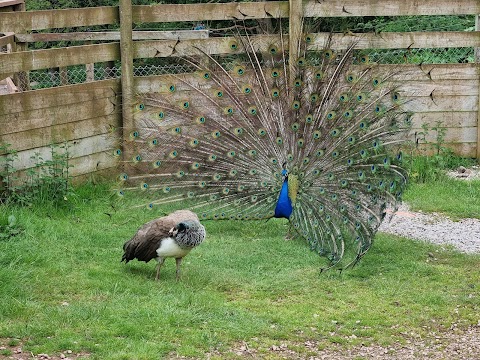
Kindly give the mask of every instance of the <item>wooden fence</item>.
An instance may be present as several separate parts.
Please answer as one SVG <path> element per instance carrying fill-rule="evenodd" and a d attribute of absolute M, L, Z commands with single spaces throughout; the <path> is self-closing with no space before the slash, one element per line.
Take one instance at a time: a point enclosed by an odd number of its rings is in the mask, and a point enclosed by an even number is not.
<path fill-rule="evenodd" d="M 18 153 L 19 157 L 15 164 L 16 169 L 23 170 L 34 165 L 31 156 L 38 152 L 48 158 L 48 145 L 54 142 L 69 141 L 74 176 L 94 173 L 100 171 L 113 173 L 119 159 L 111 155 L 122 135 L 117 130 L 131 118 L 131 94 L 150 90 L 157 87 L 166 75 L 133 77 L 133 58 L 170 57 L 188 54 L 194 44 L 213 54 L 232 54 L 227 37 L 208 37 L 208 31 L 194 32 L 158 32 L 132 31 L 132 23 L 200 21 L 285 17 L 291 15 L 288 1 L 182 5 L 168 4 L 141 6 L 132 6 L 129 0 L 120 0 L 120 7 L 103 7 L 59 10 L 0 12 L 0 49 L 10 49 L 0 55 L 0 79 L 12 78 L 17 81 L 33 70 L 115 61 L 122 60 L 122 79 L 111 79 L 37 90 L 24 89 L 14 93 L 0 95 L 0 143 L 9 143 Z M 443 141 L 459 155 L 480 158 L 480 127 L 479 104 L 480 72 L 478 58 L 476 63 L 464 64 L 402 65 L 402 88 L 416 100 L 412 102 L 415 111 L 413 136 L 425 122 L 431 127 L 440 119 L 447 130 Z M 321 2 L 311 0 L 303 2 L 303 14 L 314 17 L 434 15 L 480 15 L 480 2 L 476 0 L 463 0 L 459 2 L 440 0 L 333 0 Z M 397 49 L 463 47 L 480 48 L 480 31 L 450 31 L 446 32 L 420 32 L 368 34 L 334 34 L 332 41 L 332 48 L 344 48 L 354 37 L 359 40 L 357 47 L 361 49 Z M 103 43 L 41 50 L 27 51 L 26 42 L 47 41 L 99 41 Z M 120 32 L 37 33 L 37 30 L 119 24 Z M 314 45 L 323 46 L 327 34 L 317 34 Z"/>

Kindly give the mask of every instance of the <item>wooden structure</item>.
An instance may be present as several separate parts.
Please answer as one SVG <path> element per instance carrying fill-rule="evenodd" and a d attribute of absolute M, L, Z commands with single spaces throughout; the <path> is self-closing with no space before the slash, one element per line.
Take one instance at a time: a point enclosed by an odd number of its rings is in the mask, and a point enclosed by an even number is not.
<path fill-rule="evenodd" d="M 208 31 L 166 32 L 132 31 L 132 23 L 202 21 L 281 17 L 302 17 L 301 1 L 236 2 L 217 4 L 164 4 L 132 7 L 130 0 L 120 0 L 120 7 L 103 7 L 59 10 L 0 12 L 0 48 L 8 46 L 13 50 L 8 53 L 0 53 L 0 79 L 19 77 L 33 70 L 108 62 L 122 60 L 122 79 L 111 79 L 30 91 L 28 87 L 21 92 L 0 96 L 0 143 L 8 143 L 19 153 L 16 169 L 27 169 L 33 165 L 30 157 L 35 153 L 47 155 L 48 145 L 54 142 L 70 141 L 74 176 L 100 172 L 112 172 L 118 161 L 112 151 L 120 144 L 122 123 L 130 121 L 132 109 L 132 94 L 157 89 L 168 75 L 133 77 L 133 59 L 178 56 L 191 53 L 191 45 L 195 44 L 213 54 L 233 54 L 225 37 L 208 37 Z M 480 158 L 480 69 L 478 63 L 456 64 L 402 65 L 402 77 L 398 78 L 407 94 L 414 97 L 414 133 L 426 122 L 431 128 L 439 119 L 447 130 L 444 141 L 456 153 L 463 156 Z M 459 2 L 440 0 L 337 0 L 323 1 L 303 0 L 303 14 L 312 17 L 439 15 L 468 15 L 480 14 L 480 2 L 476 0 L 463 0 Z M 421 32 L 353 34 L 335 34 L 332 39 L 332 48 L 343 48 L 354 39 L 358 39 L 358 48 L 394 49 L 465 47 L 480 48 L 480 31 Z M 120 23 L 120 32 L 37 33 L 39 30 L 113 24 Z M 26 42 L 47 41 L 103 41 L 84 45 L 31 51 L 26 50 Z M 322 47 L 328 34 L 316 34 L 313 46 Z M 297 33 L 296 22 L 290 22 L 293 36 Z M 268 42 L 268 36 L 262 36 L 258 41 Z M 5 3 L 24 3 L 11 0 Z"/>

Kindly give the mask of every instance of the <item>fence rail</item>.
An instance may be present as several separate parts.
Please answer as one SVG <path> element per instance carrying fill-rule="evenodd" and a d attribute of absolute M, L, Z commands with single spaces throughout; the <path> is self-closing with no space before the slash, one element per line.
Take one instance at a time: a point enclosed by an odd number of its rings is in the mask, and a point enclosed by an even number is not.
<path fill-rule="evenodd" d="M 12 77 L 22 92 L 0 95 L 0 143 L 9 143 L 20 153 L 16 169 L 26 169 L 32 165 L 30 157 L 36 153 L 48 154 L 48 145 L 53 142 L 69 141 L 72 145 L 73 175 L 81 175 L 98 171 L 110 171 L 119 159 L 112 156 L 115 141 L 121 139 L 120 129 L 123 121 L 129 121 L 122 114 L 122 92 L 121 65 L 130 59 L 134 61 L 134 68 L 128 71 L 136 74 L 129 90 L 133 93 L 151 91 L 168 81 L 170 74 L 188 72 L 189 68 L 173 59 L 186 55 L 197 55 L 199 49 L 212 55 L 237 55 L 243 52 L 241 45 L 234 51 L 230 47 L 231 37 L 204 28 L 204 22 L 278 18 L 290 16 L 289 1 L 268 1 L 264 2 L 246 2 L 191 4 L 163 4 L 143 6 L 131 6 L 131 21 L 122 21 L 119 6 L 56 10 L 0 12 L 0 79 Z M 421 131 L 423 123 L 432 128 L 440 118 L 447 132 L 443 141 L 459 155 L 480 158 L 480 122 L 479 109 L 480 69 L 474 51 L 480 49 L 480 34 L 477 23 L 476 31 L 447 31 L 371 32 L 318 33 L 313 36 L 312 49 L 322 49 L 329 38 L 332 48 L 342 50 L 355 40 L 358 51 L 374 50 L 375 56 L 391 50 L 389 63 L 418 63 L 386 66 L 401 67 L 402 76 L 397 79 L 406 93 L 414 98 L 415 112 L 412 139 Z M 476 0 L 448 1 L 442 0 L 335 0 L 325 2 L 311 0 L 303 2 L 303 13 L 309 17 L 403 16 L 472 15 L 480 14 L 480 2 Z M 121 35 L 125 29 L 132 31 L 132 22 L 141 28 L 145 23 L 166 23 L 189 22 L 183 28 L 193 28 L 197 22 L 203 24 L 196 30 L 147 31 L 142 29 L 132 32 L 132 54 L 122 53 Z M 54 48 L 29 50 L 28 43 L 42 42 L 57 42 Z M 273 36 L 256 35 L 251 37 L 256 46 L 270 44 Z M 458 63 L 436 64 L 441 53 L 454 54 L 453 61 Z M 432 64 L 419 63 L 416 59 L 424 56 L 428 51 L 432 56 Z M 426 141 L 435 141 L 431 133 Z M 31 91 L 34 87 L 51 87 Z"/>

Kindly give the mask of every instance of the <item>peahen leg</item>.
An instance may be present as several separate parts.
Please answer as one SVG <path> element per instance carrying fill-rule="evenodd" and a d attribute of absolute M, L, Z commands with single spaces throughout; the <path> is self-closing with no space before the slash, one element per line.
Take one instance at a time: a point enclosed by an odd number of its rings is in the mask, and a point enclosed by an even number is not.
<path fill-rule="evenodd" d="M 181 263 L 183 259 L 184 258 L 176 258 L 176 281 L 179 281 L 180 279 L 180 269 Z"/>
<path fill-rule="evenodd" d="M 165 258 L 160 257 L 158 258 L 157 259 L 158 263 L 156 267 L 156 275 L 155 280 L 158 281 L 159 279 L 160 269 L 163 264 L 165 260 Z"/>

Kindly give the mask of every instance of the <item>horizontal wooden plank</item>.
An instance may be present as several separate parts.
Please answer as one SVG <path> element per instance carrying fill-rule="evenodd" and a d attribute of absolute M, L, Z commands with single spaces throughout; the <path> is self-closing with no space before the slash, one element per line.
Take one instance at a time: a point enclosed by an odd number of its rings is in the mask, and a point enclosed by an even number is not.
<path fill-rule="evenodd" d="M 430 128 L 437 126 L 440 120 L 440 126 L 446 128 L 453 128 L 466 127 L 473 128 L 477 126 L 477 111 L 466 111 L 464 112 L 437 112 L 417 113 L 413 114 L 412 121 L 412 128 L 421 129 L 423 124 L 425 124 Z"/>
<path fill-rule="evenodd" d="M 479 80 L 439 80 L 435 81 L 423 80 L 417 81 L 408 81 L 398 82 L 400 89 L 410 96 L 432 96 L 434 97 L 438 95 L 471 95 L 478 96 L 479 92 L 480 82 Z"/>
<path fill-rule="evenodd" d="M 104 44 L 97 44 L 40 50 L 16 52 L 7 54 L 0 54 L 0 78 L 9 74 L 22 71 L 44 69 L 52 67 L 62 67 L 72 65 L 85 64 L 109 61 L 120 59 L 120 48 L 118 43 L 108 43 Z"/>
<path fill-rule="evenodd" d="M 118 166 L 119 158 L 111 155 L 109 150 L 108 152 L 101 152 L 75 158 L 69 160 L 70 169 L 69 170 L 69 176 L 71 176 L 74 183 L 80 180 L 84 180 L 87 175 L 101 174 L 104 179 L 112 180 L 118 177 Z M 14 173 L 20 179 L 24 179 L 28 176 L 27 171 L 32 168 L 25 168 Z"/>
<path fill-rule="evenodd" d="M 476 127 L 464 127 L 460 128 L 451 128 L 445 129 L 444 142 L 449 143 L 476 143 L 477 139 Z M 425 137 L 426 141 L 431 142 L 436 142 L 438 134 L 436 131 L 429 129 Z M 409 136 L 411 140 L 418 138 L 423 139 L 422 129 L 411 129 Z"/>
<path fill-rule="evenodd" d="M 456 63 L 451 64 L 421 64 L 417 65 L 413 64 L 378 65 L 382 71 L 392 71 L 396 75 L 392 76 L 394 80 L 408 81 L 429 80 L 435 81 L 438 80 L 480 80 L 480 72 L 478 69 L 478 65 L 473 63 L 466 63 L 462 64 Z"/>
<path fill-rule="evenodd" d="M 100 31 L 98 32 L 80 32 L 58 33 L 39 33 L 15 34 L 15 38 L 17 42 L 58 41 L 120 41 L 120 32 L 116 31 Z M 175 30 L 173 31 L 133 31 L 132 36 L 133 40 L 171 40 L 200 39 L 209 38 L 209 30 Z M 0 45 L 2 39 L 0 37 Z"/>
<path fill-rule="evenodd" d="M 474 14 L 480 13 L 480 4 L 475 0 L 463 0 L 459 3 L 446 0 L 425 0 L 421 1 L 409 0 L 402 1 L 394 0 L 335 0 L 325 1 L 309 0 L 304 3 L 304 13 L 306 17 L 340 17 L 363 16 L 394 16 L 417 15 L 451 15 Z M 270 2 L 242 2 L 215 4 L 211 3 L 203 4 L 173 4 L 141 5 L 133 6 L 133 16 L 134 22 L 161 22 L 194 21 L 249 19 L 255 18 L 288 17 L 288 1 L 272 1 Z"/>
<path fill-rule="evenodd" d="M 463 86 L 462 82 L 457 80 L 467 80 L 466 83 L 469 88 L 478 87 L 478 81 L 480 81 L 480 74 L 477 64 L 441 64 L 423 65 L 399 64 L 393 65 L 379 65 L 379 72 L 384 73 L 393 72 L 392 80 L 401 83 L 406 83 L 406 86 L 412 87 L 418 80 L 422 84 L 426 84 L 431 87 L 436 84 L 440 84 L 438 89 L 448 87 L 449 82 L 446 80 L 455 80 L 454 82 Z M 198 82 L 198 78 L 192 74 L 170 75 L 166 74 L 164 75 L 137 77 L 135 79 L 135 92 L 141 93 L 146 92 L 150 92 L 165 91 L 167 84 L 178 84 L 179 90 L 188 89 L 188 86 L 182 86 L 180 78 L 185 82 L 194 84 Z M 428 97 L 433 87 L 429 92 L 427 88 L 423 93 Z M 478 90 L 473 93 L 478 94 Z M 436 94 L 440 94 L 439 90 Z M 354 65 L 353 69 L 357 68 Z"/>
<path fill-rule="evenodd" d="M 452 150 L 454 154 L 462 157 L 469 158 L 476 158 L 476 149 L 477 147 L 475 143 L 444 143 L 443 146 Z M 430 145 L 424 145 L 420 144 L 418 148 L 414 150 L 413 154 L 424 155 L 431 155 L 435 154 L 435 149 Z"/>
<path fill-rule="evenodd" d="M 102 152 L 105 152 L 108 156 L 113 158 L 113 149 L 116 148 L 117 140 L 114 136 L 110 136 L 102 134 L 82 139 L 79 139 L 68 142 L 69 146 L 69 156 L 72 160 L 81 157 Z M 36 153 L 45 160 L 51 160 L 51 150 L 48 146 L 46 147 L 34 148 L 32 149 L 21 151 L 17 153 L 18 157 L 13 163 L 13 167 L 18 170 L 22 170 L 34 167 L 36 162 L 35 159 Z"/>
<path fill-rule="evenodd" d="M 16 12 L 0 13 L 0 32 L 13 31 L 11 32 L 22 33 L 28 30 L 36 30 L 73 27 L 80 26 L 88 26 L 110 24 L 114 24 L 119 23 L 119 11 L 117 6 L 105 6 L 103 7 L 98 7 L 52 10 L 45 10 L 21 12 Z"/>
<path fill-rule="evenodd" d="M 255 18 L 288 17 L 288 1 L 273 1 L 271 2 L 236 2 L 217 4 L 212 3 L 198 4 L 170 4 L 148 5 L 137 5 L 132 8 L 133 21 L 136 23 L 149 22 L 164 22 L 193 21 L 250 19 Z"/>
<path fill-rule="evenodd" d="M 420 2 L 413 0 L 400 1 L 396 0 L 335 0 L 324 2 L 309 0 L 304 5 L 304 14 L 309 17 L 384 16 L 425 15 L 449 15 L 476 14 L 480 13 L 480 6 L 477 0 L 462 0 L 461 2 L 426 0 Z M 204 21 L 213 20 L 225 20 L 282 17 L 288 17 L 288 1 L 272 1 L 270 2 L 247 2 L 214 4 L 210 3 L 202 4 L 173 4 L 141 5 L 133 6 L 133 18 L 135 23 L 150 22 Z M 45 10 L 22 12 L 10 12 L 0 14 L 0 31 L 13 31 L 18 33 L 27 30 L 33 30 L 109 24 L 119 23 L 119 9 L 115 6 L 55 10 Z"/>
<path fill-rule="evenodd" d="M 205 53 L 212 54 L 232 54 L 236 53 L 241 54 L 243 50 L 240 47 L 237 51 L 233 51 L 230 47 L 230 42 L 233 39 L 226 37 L 217 37 L 215 38 L 197 40 L 187 40 L 179 41 L 175 40 L 165 41 L 157 41 L 153 40 L 147 41 L 139 41 L 134 43 L 134 58 L 143 58 L 164 57 L 175 56 L 198 55 L 202 55 Z M 272 36 L 268 36 L 264 39 L 268 38 L 272 39 Z"/>
<path fill-rule="evenodd" d="M 94 118 L 101 116 L 119 114 L 121 110 L 107 98 L 101 98 L 88 101 L 75 103 L 64 106 L 51 107 L 10 114 L 0 117 L 0 123 L 2 135 L 17 133 L 34 129 L 47 128 L 51 126 L 84 120 Z"/>
<path fill-rule="evenodd" d="M 479 32 L 410 32 L 406 33 L 396 33 L 340 34 L 320 33 L 312 34 L 313 40 L 308 49 L 315 50 L 323 50 L 329 42 L 329 47 L 335 50 L 343 50 L 355 43 L 355 49 L 401 49 L 424 48 L 480 47 L 480 37 Z M 234 52 L 231 48 L 231 44 L 234 38 L 226 37 L 221 37 L 196 40 L 170 41 L 140 41 L 134 43 L 134 58 L 144 58 L 178 56 L 212 54 L 226 54 L 241 53 L 245 50 L 240 43 Z M 275 35 L 257 35 L 250 37 L 255 49 L 266 51 L 271 44 L 279 42 L 279 37 Z M 288 44 L 288 36 L 284 36 L 284 42 Z"/>
<path fill-rule="evenodd" d="M 430 112 L 446 112 L 450 111 L 457 112 L 461 112 L 478 111 L 478 96 L 438 96 L 434 95 L 433 99 L 429 97 L 417 97 L 402 106 L 408 111 L 419 112 L 423 113 Z"/>
<path fill-rule="evenodd" d="M 330 47 L 334 49 L 345 49 L 354 42 L 356 43 L 355 48 L 360 49 L 403 49 L 426 48 L 446 48 L 475 47 L 480 47 L 480 32 L 474 32 L 454 31 L 446 32 L 439 31 L 437 32 L 392 32 L 370 33 L 360 34 L 356 33 L 338 34 L 319 33 L 314 35 L 314 39 L 310 48 L 320 50 L 324 48 L 331 36 L 331 43 Z"/>
<path fill-rule="evenodd" d="M 46 146 L 53 143 L 57 143 L 84 138 L 101 134 L 106 134 L 121 126 L 121 113 L 107 115 L 74 122 L 65 123 L 48 127 L 39 128 L 18 132 L 8 134 L 0 135 L 0 143 L 6 143 L 11 144 L 11 148 L 19 151 Z"/>
<path fill-rule="evenodd" d="M 455 15 L 476 14 L 480 13 L 480 3 L 476 0 L 464 0 L 460 1 L 440 0 L 424 0 L 420 1 L 412 0 L 346 0 L 321 1 L 311 0 L 304 5 L 304 13 L 310 17 L 340 17 L 363 16 L 396 16 L 419 15 Z"/>
<path fill-rule="evenodd" d="M 118 164 L 120 158 L 112 155 L 112 151 L 103 152 L 92 154 L 85 156 L 72 159 L 71 164 L 73 166 L 71 169 L 71 177 L 77 177 L 89 174 L 101 173 L 103 177 L 107 178 L 111 180 L 118 178 L 119 175 Z"/>
<path fill-rule="evenodd" d="M 67 106 L 74 103 L 86 102 L 101 98 L 110 98 L 112 102 L 119 101 L 118 97 L 121 90 L 119 79 L 110 79 L 100 81 L 43 89 L 0 96 L 0 118 L 4 115 L 24 112 L 39 109 L 52 107 Z"/>

